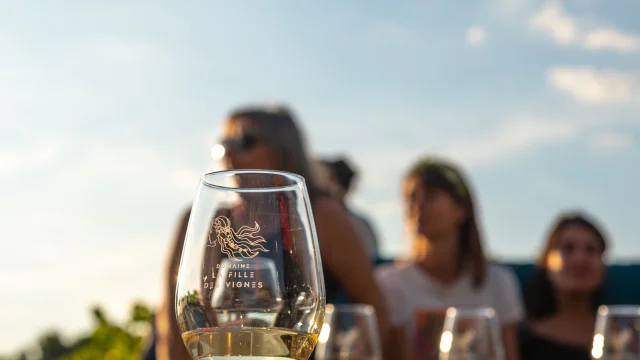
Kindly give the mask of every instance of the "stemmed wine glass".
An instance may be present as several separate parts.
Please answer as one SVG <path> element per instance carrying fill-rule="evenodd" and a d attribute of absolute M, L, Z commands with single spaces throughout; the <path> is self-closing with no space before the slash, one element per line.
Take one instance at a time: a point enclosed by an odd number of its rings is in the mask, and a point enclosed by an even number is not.
<path fill-rule="evenodd" d="M 640 306 L 636 305 L 627 305 L 605 306 L 599 306 L 591 354 L 593 359 L 617 360 L 640 359 Z"/>
<path fill-rule="evenodd" d="M 499 323 L 494 309 L 486 307 L 472 308 L 447 308 L 440 345 L 440 360 L 504 360 L 504 352 L 500 334 Z"/>
<path fill-rule="evenodd" d="M 325 294 L 322 270 L 310 200 L 302 177 L 286 172 L 251 170 L 217 172 L 203 175 L 191 211 L 177 280 L 176 299 L 176 315 L 185 346 L 194 359 L 308 359 L 317 342 L 325 311 Z"/>
<path fill-rule="evenodd" d="M 375 310 L 371 305 L 361 304 L 327 304 L 325 323 L 322 328 L 319 338 L 319 342 L 315 356 L 315 360 L 382 360 L 382 354 Z"/>

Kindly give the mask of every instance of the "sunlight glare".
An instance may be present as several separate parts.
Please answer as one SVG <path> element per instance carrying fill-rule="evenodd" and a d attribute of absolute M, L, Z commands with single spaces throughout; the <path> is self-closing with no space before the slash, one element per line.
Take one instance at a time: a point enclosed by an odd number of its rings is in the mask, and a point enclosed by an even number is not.
<path fill-rule="evenodd" d="M 324 323 L 322 327 L 318 338 L 319 343 L 321 343 L 323 344 L 327 342 L 329 338 L 330 331 L 330 327 L 329 324 Z"/>
<path fill-rule="evenodd" d="M 604 338 L 602 334 L 596 334 L 594 337 L 592 350 L 591 354 L 594 359 L 600 359 L 603 355 L 604 342 Z"/>
<path fill-rule="evenodd" d="M 224 157 L 226 151 L 225 150 L 224 146 L 221 145 L 221 144 L 217 144 L 213 146 L 211 150 L 211 155 L 215 160 L 219 160 L 223 157 Z"/>
<path fill-rule="evenodd" d="M 440 345 L 440 351 L 445 352 L 443 353 L 448 353 L 451 349 L 453 337 L 451 331 L 444 331 L 442 335 Z"/>

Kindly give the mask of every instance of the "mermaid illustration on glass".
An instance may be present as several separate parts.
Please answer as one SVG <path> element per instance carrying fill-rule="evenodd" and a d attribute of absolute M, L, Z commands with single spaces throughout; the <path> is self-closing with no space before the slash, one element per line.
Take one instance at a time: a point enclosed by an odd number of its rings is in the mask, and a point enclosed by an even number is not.
<path fill-rule="evenodd" d="M 209 232 L 209 244 L 206 246 L 215 247 L 218 242 L 220 245 L 220 251 L 226 255 L 233 261 L 242 261 L 242 258 L 247 259 L 254 258 L 262 252 L 269 252 L 262 244 L 266 242 L 264 238 L 257 234 L 260 230 L 260 226 L 255 221 L 255 227 L 243 226 L 237 231 L 233 230 L 231 226 L 231 222 L 226 216 L 218 216 L 213 221 L 213 225 L 212 229 L 215 230 L 215 239 L 214 236 L 214 231 Z"/>

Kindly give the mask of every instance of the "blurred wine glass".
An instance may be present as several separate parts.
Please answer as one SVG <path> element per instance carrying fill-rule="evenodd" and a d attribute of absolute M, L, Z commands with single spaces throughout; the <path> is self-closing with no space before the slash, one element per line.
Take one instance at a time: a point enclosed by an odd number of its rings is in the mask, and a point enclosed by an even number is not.
<path fill-rule="evenodd" d="M 363 304 L 351 304 L 337 305 L 329 304 L 326 309 L 325 322 L 321 331 L 315 356 L 315 360 L 382 360 L 382 353 L 375 311 L 372 306 Z"/>
<path fill-rule="evenodd" d="M 500 334 L 500 329 L 498 320 L 494 309 L 486 307 L 472 308 L 454 308 L 452 307 L 447 309 L 440 343 L 440 360 L 504 360 L 504 352 Z"/>
<path fill-rule="evenodd" d="M 202 178 L 191 212 L 178 275 L 176 295 L 176 315 L 186 348 L 194 359 L 284 359 L 307 360 L 314 348 L 324 319 L 325 295 L 322 271 L 313 217 L 304 179 L 297 175 L 284 172 L 253 170 L 212 172 Z"/>
<path fill-rule="evenodd" d="M 622 360 L 640 359 L 640 306 L 634 305 L 619 305 L 617 306 L 603 306 L 599 307 L 594 334 L 593 343 L 591 354 L 593 359 L 612 360 L 610 359 Z"/>

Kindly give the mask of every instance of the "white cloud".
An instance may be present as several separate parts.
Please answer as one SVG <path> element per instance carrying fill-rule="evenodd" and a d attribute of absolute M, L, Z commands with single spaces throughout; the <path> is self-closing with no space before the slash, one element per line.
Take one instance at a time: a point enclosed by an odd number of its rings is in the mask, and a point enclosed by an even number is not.
<path fill-rule="evenodd" d="M 480 26 L 472 26 L 467 29 L 465 34 L 466 40 L 470 45 L 475 46 L 482 46 L 486 41 L 486 32 L 484 28 Z"/>
<path fill-rule="evenodd" d="M 408 148 L 400 149 L 386 148 L 381 152 L 373 151 L 357 159 L 359 163 L 367 164 L 367 171 L 364 175 L 366 191 L 377 191 L 391 187 L 398 188 L 403 174 L 412 163 L 421 156 L 428 154 L 441 154 L 466 166 L 488 166 L 497 164 L 507 161 L 524 152 L 552 143 L 569 141 L 575 138 L 581 129 L 580 124 L 567 120 L 542 117 L 517 117 L 509 121 L 504 122 L 483 133 L 479 133 L 444 142 L 438 146 L 425 146 L 417 148 Z M 377 202 L 376 206 L 383 206 L 375 210 L 385 214 L 384 206 Z"/>
<path fill-rule="evenodd" d="M 511 13 L 520 11 L 529 8 L 531 5 L 531 0 L 492 0 L 493 5 L 497 7 L 498 9 L 503 11 L 507 13 Z"/>
<path fill-rule="evenodd" d="M 427 147 L 399 148 L 395 148 L 391 146 L 386 146 L 380 149 L 372 149 L 361 154 L 355 161 L 361 164 L 367 164 L 366 172 L 361 174 L 362 182 L 359 186 L 362 190 L 371 191 L 384 191 L 389 188 L 397 188 L 402 175 L 414 160 L 429 150 Z M 389 174 L 397 174 L 393 177 Z"/>
<path fill-rule="evenodd" d="M 547 70 L 547 81 L 554 87 L 569 94 L 576 101 L 587 104 L 598 105 L 613 103 L 635 102 L 640 99 L 640 77 L 635 74 L 626 73 L 613 70 L 598 70 L 588 67 L 557 67 Z"/>
<path fill-rule="evenodd" d="M 178 190 L 183 191 L 187 193 L 193 193 L 195 194 L 200 178 L 203 174 L 199 172 L 189 169 L 176 169 L 169 174 L 169 178 L 171 186 Z"/>
<path fill-rule="evenodd" d="M 584 38 L 584 45 L 587 49 L 594 50 L 604 50 L 609 49 L 624 52 L 635 52 L 640 51 L 640 36 L 621 32 L 611 28 L 599 28 L 588 32 Z"/>
<path fill-rule="evenodd" d="M 168 238 L 167 234 L 162 234 L 162 238 L 152 237 L 144 238 L 128 237 L 116 246 L 112 244 L 117 232 L 106 235 L 104 243 L 81 244 L 60 249 L 53 244 L 46 249 L 49 253 L 46 257 L 34 258 L 33 252 L 39 250 L 33 243 L 30 249 L 24 251 L 23 259 L 30 259 L 31 265 L 13 270 L 12 275 L 0 278 L 0 286 L 22 296 L 4 298 L 3 307 L 15 310 L 13 316 L 3 317 L 4 324 L 20 331 L 10 337 L 16 342 L 20 343 L 33 340 L 33 328 L 62 324 L 65 331 L 77 332 L 89 325 L 88 304 L 97 304 L 108 307 L 109 312 L 120 320 L 125 317 L 133 300 L 140 299 L 155 307 L 159 301 L 162 289 L 162 272 L 166 255 L 166 244 L 163 240 Z M 43 319 L 32 319 L 31 310 L 35 306 L 41 306 L 43 311 L 47 313 L 43 323 Z M 101 235 L 99 231 L 105 229 L 93 229 L 92 235 Z M 48 281 L 44 279 L 65 279 L 61 282 Z M 43 293 L 47 295 L 47 301 L 43 303 L 41 299 Z"/>
<path fill-rule="evenodd" d="M 578 45 L 588 50 L 594 51 L 607 50 L 612 50 L 622 52 L 640 52 L 640 35 L 626 33 L 607 26 L 600 25 L 596 26 L 590 23 L 584 21 L 580 21 L 570 14 L 566 12 L 559 1 L 551 0 L 546 2 L 538 12 L 532 15 L 529 22 L 532 29 L 543 33 L 550 37 L 557 45 Z"/>
<path fill-rule="evenodd" d="M 47 140 L 28 146 L 0 149 L 0 177 L 16 175 L 26 171 L 41 169 L 54 165 L 60 158 L 62 152 L 63 146 L 62 142 L 53 140 Z"/>
<path fill-rule="evenodd" d="M 140 298 L 155 305 L 159 299 L 162 274 L 169 238 L 179 212 L 195 194 L 199 173 L 190 159 L 183 158 L 177 151 L 153 146 L 140 141 L 133 144 L 114 143 L 89 137 L 70 137 L 64 144 L 37 142 L 18 147 L 4 149 L 1 156 L 3 165 L 0 179 L 48 166 L 52 169 L 39 177 L 25 178 L 23 192 L 10 189 L 0 207 L 0 217 L 5 220 L 3 229 L 7 238 L 19 239 L 27 245 L 16 248 L 13 242 L 0 243 L 0 262 L 3 270 L 9 270 L 19 275 L 0 279 L 0 287 L 13 289 L 20 297 L 6 298 L 1 307 L 15 309 L 16 315 L 7 319 L 7 324 L 17 331 L 0 346 L 31 340 L 34 331 L 44 326 L 60 327 L 75 332 L 86 326 L 89 318 L 85 316 L 87 304 L 98 303 L 107 307 L 119 317 L 124 315 L 133 299 Z M 47 294 L 47 316 L 43 319 L 30 317 L 28 311 L 40 300 L 42 294 Z M 65 280 L 64 284 L 43 281 L 44 277 Z M 81 288 L 79 295 L 71 298 L 66 295 Z"/>
<path fill-rule="evenodd" d="M 380 47 L 394 47 L 405 48 L 414 46 L 420 42 L 416 34 L 410 29 L 398 23 L 387 22 L 385 23 L 379 23 L 369 28 L 365 34 L 365 41 L 373 46 Z"/>
<path fill-rule="evenodd" d="M 561 120 L 542 118 L 528 118 L 507 122 L 487 134 L 479 134 L 472 138 L 455 141 L 445 148 L 443 153 L 468 166 L 488 165 L 505 160 L 523 151 L 548 143 L 570 140 L 576 136 L 578 129 L 574 124 Z"/>
<path fill-rule="evenodd" d="M 548 1 L 540 10 L 538 13 L 534 14 L 530 20 L 530 24 L 531 28 L 544 33 L 553 39 L 557 44 L 566 45 L 572 43 L 576 39 L 578 30 L 575 20 L 569 15 L 565 13 L 560 3 L 556 1 Z"/>
<path fill-rule="evenodd" d="M 626 148 L 630 147 L 634 145 L 635 141 L 634 137 L 630 134 L 626 133 L 621 133 L 610 132 L 606 133 L 601 133 L 595 136 L 592 140 L 591 145 L 596 148 L 606 149 L 607 148 Z"/>
<path fill-rule="evenodd" d="M 71 157 L 65 157 L 65 161 L 50 178 L 50 182 L 86 184 L 88 186 L 94 186 L 124 181 L 131 185 L 145 184 L 144 188 L 158 190 L 172 190 L 178 193 L 190 194 L 195 192 L 199 178 L 203 172 L 193 166 L 193 162 L 186 164 L 179 157 L 153 146 L 109 143 L 98 139 L 86 138 L 67 143 L 66 151 L 75 155 Z M 48 152 L 38 153 L 34 149 L 32 158 L 41 162 L 31 161 L 35 164 L 40 164 L 51 157 Z M 26 169 L 23 164 L 22 168 L 16 168 L 13 172 Z"/>
<path fill-rule="evenodd" d="M 145 46 L 112 40 L 108 40 L 106 41 L 100 41 L 91 45 L 91 47 L 96 54 L 110 60 L 120 62 L 138 64 L 146 63 L 149 57 L 149 51 Z"/>

